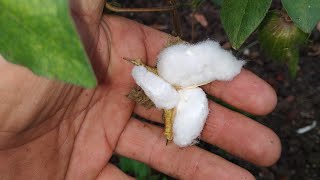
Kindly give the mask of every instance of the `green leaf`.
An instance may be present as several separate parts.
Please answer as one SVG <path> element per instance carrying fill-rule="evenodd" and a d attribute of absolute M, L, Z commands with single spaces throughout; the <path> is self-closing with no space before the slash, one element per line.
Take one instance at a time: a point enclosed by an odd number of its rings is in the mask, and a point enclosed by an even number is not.
<path fill-rule="evenodd" d="M 318 0 L 282 0 L 282 3 L 288 14 L 296 25 L 306 33 L 310 33 L 316 25 L 320 20 L 320 1 Z"/>
<path fill-rule="evenodd" d="M 265 16 L 271 4 L 272 0 L 223 0 L 221 12 L 221 18 L 222 24 L 231 42 L 233 48 L 238 49 L 250 35 L 258 26 L 261 22 Z"/>
<path fill-rule="evenodd" d="M 221 7 L 223 2 L 223 0 L 211 0 L 213 3 L 219 7 Z"/>
<path fill-rule="evenodd" d="M 71 83 L 87 87 L 94 87 L 96 84 L 96 78 L 89 62 L 74 26 L 73 22 L 69 13 L 68 0 L 31 0 L 27 1 L 15 0 L 0 0 L 0 54 L 13 63 L 22 65 L 30 69 L 36 74 L 65 81 Z"/>
<path fill-rule="evenodd" d="M 191 0 L 191 8 L 194 10 L 196 10 L 203 4 L 204 0 Z"/>
<path fill-rule="evenodd" d="M 147 177 L 151 176 L 151 172 L 152 172 L 150 167 L 141 162 L 124 157 L 120 157 L 119 168 L 120 166 L 121 170 L 127 173 L 133 174 L 137 179 L 142 180 L 147 178 L 145 177 Z"/>

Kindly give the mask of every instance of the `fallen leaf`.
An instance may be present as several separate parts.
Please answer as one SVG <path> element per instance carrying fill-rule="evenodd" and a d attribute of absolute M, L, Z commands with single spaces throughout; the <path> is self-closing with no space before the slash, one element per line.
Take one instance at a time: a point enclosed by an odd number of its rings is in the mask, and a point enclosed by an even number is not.
<path fill-rule="evenodd" d="M 225 42 L 222 46 L 222 48 L 226 50 L 230 50 L 231 49 L 231 45 L 230 42 Z"/>
<path fill-rule="evenodd" d="M 150 25 L 151 27 L 156 29 L 160 30 L 164 31 L 162 30 L 167 30 L 168 28 L 168 26 L 167 25 L 157 24 L 154 24 Z"/>
<path fill-rule="evenodd" d="M 204 27 L 207 27 L 208 26 L 208 22 L 204 15 L 199 13 L 195 13 L 194 16 L 195 20 Z"/>

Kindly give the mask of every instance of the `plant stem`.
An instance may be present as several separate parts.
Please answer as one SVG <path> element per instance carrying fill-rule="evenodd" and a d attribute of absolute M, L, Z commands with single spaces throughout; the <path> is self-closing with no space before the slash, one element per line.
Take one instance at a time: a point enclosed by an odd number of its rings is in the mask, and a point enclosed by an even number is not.
<path fill-rule="evenodd" d="M 195 9 L 194 11 L 193 9 L 192 13 L 191 17 L 192 15 L 191 20 L 191 43 L 193 43 L 195 38 Z"/>
<path fill-rule="evenodd" d="M 178 6 L 175 4 L 171 5 L 167 7 L 163 7 L 147 8 L 122 8 L 113 6 L 111 3 L 106 2 L 105 7 L 109 10 L 116 12 L 165 12 L 172 11 L 176 10 Z"/>
<path fill-rule="evenodd" d="M 249 49 L 254 46 L 258 44 L 260 42 L 256 40 L 256 41 L 251 42 L 251 43 L 237 51 L 236 56 L 240 56 L 240 55 L 245 49 Z"/>
<path fill-rule="evenodd" d="M 177 8 L 176 8 L 171 11 L 171 12 L 173 23 L 175 33 L 174 36 L 178 36 L 180 37 L 182 36 L 181 27 L 180 21 L 179 14 L 177 10 Z M 177 6 L 177 4 L 176 0 L 167 0 L 170 6 Z"/>
<path fill-rule="evenodd" d="M 174 34 L 172 35 L 181 37 L 181 28 L 179 16 L 177 9 L 179 6 L 176 0 L 167 0 L 169 4 L 169 6 L 165 7 L 144 8 L 122 8 L 114 6 L 110 3 L 106 2 L 105 7 L 107 9 L 111 11 L 118 12 L 171 12 L 174 29 Z"/>

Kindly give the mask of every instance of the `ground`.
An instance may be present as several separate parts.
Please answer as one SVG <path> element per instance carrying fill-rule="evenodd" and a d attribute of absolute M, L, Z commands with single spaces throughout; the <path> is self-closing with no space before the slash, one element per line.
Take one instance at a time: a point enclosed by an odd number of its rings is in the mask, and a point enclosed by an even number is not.
<path fill-rule="evenodd" d="M 320 32 L 315 30 L 310 38 L 308 45 L 301 50 L 300 57 L 300 69 L 297 75 L 296 79 L 291 79 L 286 66 L 278 64 L 268 58 L 262 51 L 257 44 L 237 54 L 248 61 L 246 68 L 254 72 L 270 84 L 276 90 L 278 97 L 278 104 L 275 110 L 267 116 L 261 117 L 257 117 L 256 120 L 273 129 L 280 136 L 283 148 L 281 158 L 276 164 L 268 168 L 258 167 L 238 159 L 216 148 L 204 143 L 199 145 L 218 154 L 247 169 L 255 175 L 257 179 L 266 180 L 279 179 L 283 180 L 290 179 L 297 179 L 315 180 L 320 178 L 320 128 L 319 124 L 320 114 L 320 56 Z M 181 19 L 182 31 L 182 39 L 195 42 L 209 38 L 220 42 L 226 49 L 230 49 L 230 44 L 219 19 L 219 8 L 211 3 L 206 1 L 197 12 L 205 17 L 208 22 L 208 26 L 204 26 L 195 21 L 193 39 L 191 30 L 192 18 L 192 12 L 188 6 L 179 10 Z M 169 13 L 126 13 L 117 15 L 122 15 L 166 32 L 172 32 L 171 18 Z M 126 7 L 151 7 L 164 5 L 156 1 L 137 0 L 133 2 L 127 0 L 117 1 Z M 313 129 L 303 134 L 298 134 L 296 130 L 311 124 L 317 120 L 317 126 Z M 256 41 L 255 33 L 247 42 L 243 47 Z M 272 7 L 280 10 L 281 6 L 278 1 L 274 1 Z"/>

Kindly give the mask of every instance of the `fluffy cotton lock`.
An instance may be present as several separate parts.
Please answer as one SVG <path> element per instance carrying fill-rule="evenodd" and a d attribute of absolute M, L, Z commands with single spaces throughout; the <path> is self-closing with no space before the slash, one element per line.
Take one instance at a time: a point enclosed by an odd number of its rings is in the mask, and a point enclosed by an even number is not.
<path fill-rule="evenodd" d="M 181 147 L 185 147 L 194 143 L 196 138 L 198 138 L 204 126 L 207 117 L 209 112 L 208 104 L 208 100 L 204 91 L 200 88 L 192 88 L 190 89 L 183 89 L 178 91 L 180 98 L 179 102 L 176 108 L 176 113 L 173 126 L 173 131 L 174 135 L 173 138 L 173 142 L 177 145 Z"/>
<path fill-rule="evenodd" d="M 171 84 L 176 86 L 183 87 L 199 86 L 204 84 L 209 83 L 215 80 L 231 80 L 235 76 L 240 73 L 242 67 L 246 62 L 242 60 L 237 60 L 232 54 L 232 53 L 221 48 L 221 46 L 216 42 L 211 40 L 207 40 L 194 45 L 184 43 L 171 46 L 165 49 L 159 54 L 158 59 L 157 65 L 158 73 L 162 78 Z"/>
<path fill-rule="evenodd" d="M 151 72 L 148 71 L 145 67 L 141 66 L 135 66 L 132 71 L 132 75 L 137 85 L 138 85 L 142 88 L 146 95 L 150 98 L 157 108 L 164 109 L 170 109 L 174 108 L 177 104 L 179 99 L 179 97 L 178 93 L 173 86 L 166 82 L 161 78 L 155 74 Z"/>
<path fill-rule="evenodd" d="M 136 66 L 133 68 L 132 75 L 139 86 L 143 89 L 146 94 L 155 104 L 159 108 L 168 110 L 174 108 L 176 112 L 173 121 L 173 142 L 180 147 L 185 147 L 194 144 L 199 136 L 203 128 L 209 112 L 208 104 L 208 100 L 203 90 L 197 86 L 203 85 L 211 82 L 215 80 L 230 80 L 240 73 L 242 67 L 246 62 L 242 60 L 238 60 L 228 51 L 222 49 L 218 43 L 214 41 L 209 40 L 193 45 L 185 43 L 172 46 L 165 49 L 159 54 L 157 66 L 158 76 L 148 71 L 144 66 Z M 173 86 L 180 87 L 178 93 Z"/>

